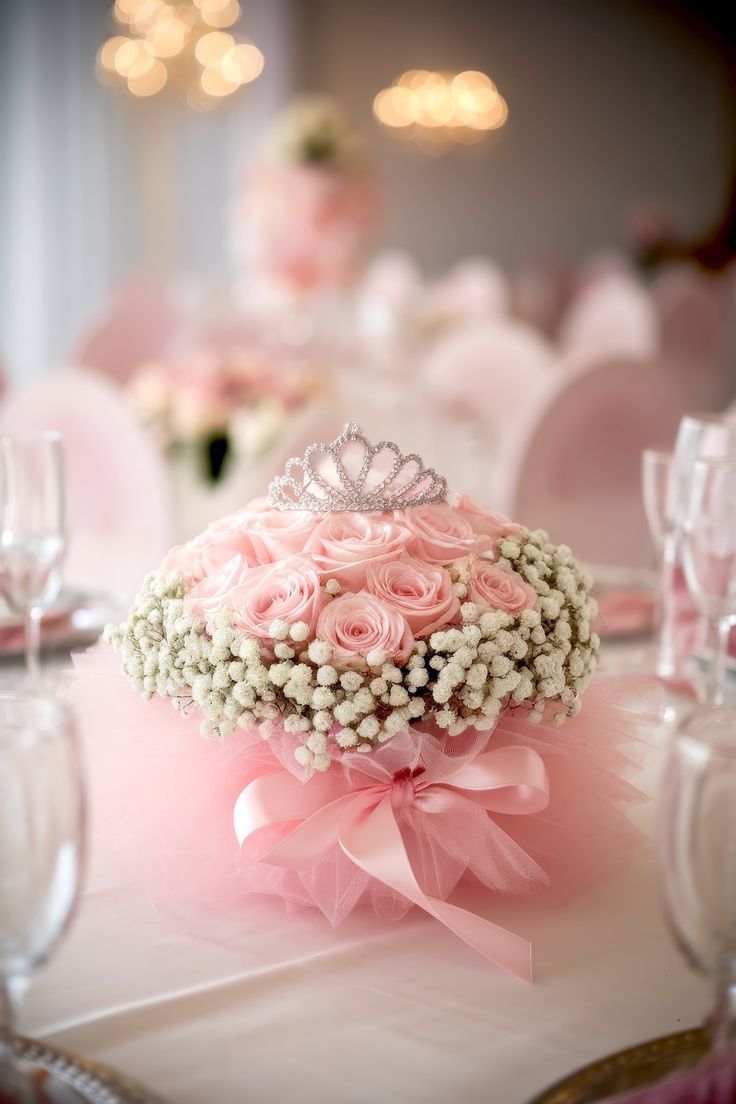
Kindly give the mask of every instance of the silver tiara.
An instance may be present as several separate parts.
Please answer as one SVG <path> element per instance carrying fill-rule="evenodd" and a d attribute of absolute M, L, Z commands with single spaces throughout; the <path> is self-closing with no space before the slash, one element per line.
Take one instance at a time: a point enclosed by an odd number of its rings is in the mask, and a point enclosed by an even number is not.
<path fill-rule="evenodd" d="M 446 501 L 447 481 L 425 465 L 417 454 L 403 455 L 396 443 L 385 441 L 373 445 L 363 436 L 357 423 L 347 422 L 339 436 L 330 443 L 315 443 L 308 446 L 302 458 L 290 458 L 286 463 L 283 474 L 274 478 L 269 487 L 268 500 L 270 506 L 278 510 L 304 510 L 316 513 L 349 512 L 386 512 Z"/>

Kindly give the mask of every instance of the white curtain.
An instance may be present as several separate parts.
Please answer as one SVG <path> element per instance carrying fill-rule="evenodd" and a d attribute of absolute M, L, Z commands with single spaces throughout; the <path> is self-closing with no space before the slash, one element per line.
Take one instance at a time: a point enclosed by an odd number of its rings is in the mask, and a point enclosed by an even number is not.
<path fill-rule="evenodd" d="M 242 167 L 256 146 L 271 115 L 296 89 L 294 0 L 243 0 L 244 15 L 233 33 L 254 40 L 266 57 L 262 75 L 216 111 L 204 114 L 158 99 L 134 101 L 117 89 L 98 85 L 94 72 L 96 51 L 107 36 L 118 31 L 105 0 L 25 0 L 3 6 L 3 32 L 0 36 L 0 357 L 13 381 L 20 382 L 68 359 L 77 336 L 123 280 L 140 275 L 159 277 L 191 272 L 212 280 L 222 279 L 227 267 L 225 210 Z"/>

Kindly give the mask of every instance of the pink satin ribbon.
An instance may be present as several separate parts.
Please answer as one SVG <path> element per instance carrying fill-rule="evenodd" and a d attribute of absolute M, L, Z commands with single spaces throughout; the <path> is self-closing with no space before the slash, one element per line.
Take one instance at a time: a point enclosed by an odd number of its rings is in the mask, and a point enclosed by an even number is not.
<path fill-rule="evenodd" d="M 336 843 L 360 869 L 428 912 L 494 964 L 526 981 L 532 981 L 531 943 L 474 913 L 423 892 L 408 857 L 396 812 L 410 803 L 427 815 L 438 814 L 463 799 L 492 812 L 522 815 L 540 812 L 548 804 L 548 780 L 543 760 L 534 750 L 523 747 L 507 747 L 483 752 L 440 779 L 425 777 L 422 770 L 402 771 L 387 783 L 335 764 L 326 774 L 316 774 L 305 784 L 284 769 L 261 776 L 249 784 L 236 799 L 233 822 L 238 840 L 249 859 L 299 871 L 316 865 Z"/>

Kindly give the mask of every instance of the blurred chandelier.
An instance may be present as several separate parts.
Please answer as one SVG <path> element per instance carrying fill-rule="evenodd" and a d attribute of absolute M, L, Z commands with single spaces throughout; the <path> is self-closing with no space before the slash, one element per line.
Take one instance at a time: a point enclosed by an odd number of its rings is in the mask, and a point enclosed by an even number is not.
<path fill-rule="evenodd" d="M 237 40 L 223 29 L 235 24 L 242 14 L 238 0 L 117 0 L 113 9 L 113 17 L 129 33 L 116 35 L 108 39 L 98 51 L 96 71 L 101 83 L 117 85 L 136 97 L 151 97 L 171 88 L 179 89 L 190 106 L 203 111 L 216 106 L 244 85 L 256 79 L 263 69 L 264 59 L 260 50 L 250 42 Z"/>
<path fill-rule="evenodd" d="M 380 91 L 374 99 L 373 110 L 378 121 L 393 132 L 395 136 L 417 139 L 419 143 L 440 146 L 453 142 L 472 144 L 481 140 L 487 132 L 502 128 L 508 116 L 508 106 L 488 76 L 480 71 L 465 71 L 457 73 L 409 70 L 396 79 L 391 87 Z"/>

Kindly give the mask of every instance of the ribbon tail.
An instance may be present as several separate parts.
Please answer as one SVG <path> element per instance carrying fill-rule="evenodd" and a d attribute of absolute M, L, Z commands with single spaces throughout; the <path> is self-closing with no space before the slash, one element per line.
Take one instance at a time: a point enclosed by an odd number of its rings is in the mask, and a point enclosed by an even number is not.
<path fill-rule="evenodd" d="M 504 970 L 528 982 L 532 981 L 531 943 L 521 937 L 465 909 L 424 893 L 414 874 L 393 809 L 391 799 L 389 795 L 365 815 L 343 818 L 338 829 L 338 838 L 343 851 L 359 867 L 432 915 L 487 959 Z"/>
<path fill-rule="evenodd" d="M 477 756 L 472 762 L 464 764 L 447 777 L 438 781 L 440 785 L 465 792 L 476 803 L 493 812 L 521 815 L 538 813 L 547 807 L 549 800 L 549 784 L 546 767 L 542 758 L 535 750 L 521 746 L 511 746 L 503 748 L 497 748 Z"/>

